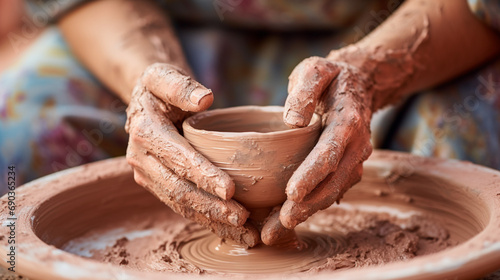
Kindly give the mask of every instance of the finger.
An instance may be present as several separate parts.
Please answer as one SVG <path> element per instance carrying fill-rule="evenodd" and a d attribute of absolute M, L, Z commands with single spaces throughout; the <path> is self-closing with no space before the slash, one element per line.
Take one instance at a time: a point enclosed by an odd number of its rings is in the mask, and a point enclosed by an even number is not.
<path fill-rule="evenodd" d="M 213 220 L 211 215 L 199 212 L 191 208 L 187 204 L 178 203 L 175 198 L 171 198 L 167 196 L 161 195 L 160 199 L 175 212 L 190 220 L 194 221 L 206 228 L 209 229 L 217 235 L 222 238 L 230 239 L 238 243 L 253 247 L 260 243 L 260 239 L 259 232 L 249 223 L 237 226 L 233 226 L 217 220 Z M 134 178 L 136 181 L 147 189 L 154 192 L 156 183 L 155 183 L 147 176 L 139 170 L 137 168 L 134 172 Z"/>
<path fill-rule="evenodd" d="M 208 109 L 213 102 L 214 97 L 212 91 L 208 89 L 193 79 L 191 76 L 183 74 L 181 69 L 177 69 L 170 65 L 161 63 L 157 63 L 148 67 L 141 78 L 143 85 L 156 96 L 166 103 L 171 104 L 185 111 L 198 112 Z"/>
<path fill-rule="evenodd" d="M 173 171 L 179 176 L 195 183 L 200 188 L 210 193 L 227 200 L 231 198 L 234 194 L 235 188 L 234 183 L 228 174 L 224 172 L 215 166 L 207 159 L 195 150 L 182 135 L 181 136 L 170 120 L 160 111 L 157 104 L 161 101 L 151 94 L 145 93 L 138 97 L 138 101 L 142 106 L 142 112 L 134 118 L 131 118 L 128 126 L 130 131 L 130 142 L 139 144 L 147 151 L 155 155 L 162 163 Z"/>
<path fill-rule="evenodd" d="M 308 194 L 321 182 L 325 179 L 327 175 L 335 171 L 339 162 L 343 157 L 345 148 L 351 140 L 354 133 L 358 126 L 352 121 L 348 121 L 345 119 L 355 119 L 348 113 L 338 115 L 336 120 L 326 125 L 316 145 L 306 158 L 293 174 L 288 182 L 286 187 L 287 199 L 297 202 L 301 202 L 307 194 Z"/>
<path fill-rule="evenodd" d="M 206 227 L 211 229 L 217 236 L 235 241 L 235 242 L 246 245 L 250 247 L 254 247 L 261 242 L 258 230 L 252 225 L 248 222 L 242 226 L 238 227 L 232 227 L 226 224 L 220 223 L 215 223 L 211 222 L 208 218 L 201 216 L 198 220 L 205 219 L 200 223 L 204 226 L 204 224 L 209 224 Z"/>
<path fill-rule="evenodd" d="M 351 186 L 360 181 L 362 172 L 362 160 L 361 156 L 352 156 L 350 157 L 344 157 L 339 164 L 338 168 L 335 172 L 328 175 L 323 182 L 299 203 L 289 200 L 284 203 L 280 212 L 280 220 L 283 226 L 289 229 L 295 228 L 295 226 L 304 221 L 313 214 L 330 206 L 335 202 L 340 200 L 342 196 Z"/>
<path fill-rule="evenodd" d="M 285 105 L 284 114 L 283 118 L 286 125 L 293 128 L 300 127 L 304 127 L 309 124 L 314 112 L 319 99 L 325 90 L 330 84 L 334 78 L 338 75 L 339 71 L 333 64 L 324 58 L 316 57 L 311 57 L 301 62 L 292 72 L 289 78 L 288 96 Z"/>
<path fill-rule="evenodd" d="M 192 183 L 181 178 L 160 163 L 156 157 L 137 150 L 136 146 L 129 146 L 127 153 L 127 158 L 129 162 L 134 168 L 136 178 L 136 182 L 144 186 L 161 200 L 166 203 L 170 201 L 182 205 L 199 213 L 215 221 L 236 226 L 242 226 L 249 216 L 249 212 L 242 206 L 233 200 L 225 201 L 217 197 L 207 193 L 199 189 Z M 144 178 L 149 178 L 149 184 L 146 184 Z"/>
<path fill-rule="evenodd" d="M 293 229 L 291 230 L 284 227 L 281 223 L 279 219 L 280 213 L 279 208 L 276 212 L 271 214 L 262 229 L 261 234 L 261 239 L 264 244 L 271 246 L 283 243 L 283 239 L 293 234 Z"/>
<path fill-rule="evenodd" d="M 310 195 L 314 198 L 298 203 L 288 200 L 283 204 L 282 211 L 280 215 L 280 221 L 285 228 L 292 229 L 294 228 L 299 224 L 303 222 L 316 212 L 327 208 L 335 202 L 340 200 L 344 192 L 351 186 L 358 182 L 360 180 L 354 176 L 343 179 L 331 174 L 326 180 L 326 181 L 319 186 L 317 192 L 316 190 Z M 361 171 L 354 171 L 357 173 Z"/>

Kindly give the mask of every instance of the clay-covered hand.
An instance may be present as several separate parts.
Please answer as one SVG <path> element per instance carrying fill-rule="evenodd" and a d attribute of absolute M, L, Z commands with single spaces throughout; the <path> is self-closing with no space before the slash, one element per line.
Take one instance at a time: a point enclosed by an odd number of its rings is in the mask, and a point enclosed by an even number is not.
<path fill-rule="evenodd" d="M 372 151 L 370 140 L 370 129 L 372 93 L 368 77 L 357 68 L 349 64 L 326 58 L 312 57 L 301 62 L 293 71 L 289 78 L 288 96 L 284 112 L 284 122 L 291 127 L 303 127 L 308 125 L 314 112 L 322 115 L 323 131 L 315 147 L 294 173 L 288 183 L 286 188 L 287 200 L 282 206 L 280 211 L 271 216 L 262 231 L 262 238 L 263 242 L 270 245 L 276 243 L 281 235 L 307 219 L 317 211 L 327 208 L 335 202 L 340 200 L 342 196 L 351 186 L 360 181 L 362 170 L 362 163 L 368 158 Z"/>
<path fill-rule="evenodd" d="M 156 63 L 150 66 L 143 74 L 133 91 L 127 114 L 126 130 L 130 135 L 127 151 L 127 160 L 134 170 L 134 177 L 137 183 L 143 186 L 178 213 L 207 227 L 223 238 L 229 238 L 252 247 L 260 241 L 259 234 L 254 228 L 245 224 L 249 214 L 247 210 L 231 198 L 234 193 L 234 183 L 227 173 L 223 172 L 195 150 L 181 134 L 179 130 L 184 119 L 194 112 L 206 110 L 213 103 L 213 95 L 211 91 L 200 84 L 182 70 L 172 65 Z"/>

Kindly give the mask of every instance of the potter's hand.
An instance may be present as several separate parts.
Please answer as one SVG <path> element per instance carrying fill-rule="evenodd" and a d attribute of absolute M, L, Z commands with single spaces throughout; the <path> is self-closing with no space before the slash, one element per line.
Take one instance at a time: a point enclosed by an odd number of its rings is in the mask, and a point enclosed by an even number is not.
<path fill-rule="evenodd" d="M 263 243 L 270 244 L 276 243 L 280 233 L 293 228 L 316 212 L 326 208 L 340 200 L 345 191 L 360 180 L 362 171 L 362 163 L 371 154 L 372 148 L 370 141 L 371 98 L 372 94 L 366 76 L 357 68 L 348 64 L 334 61 L 327 58 L 311 57 L 301 62 L 293 71 L 289 79 L 288 97 L 286 101 L 284 116 L 285 123 L 291 127 L 303 127 L 308 125 L 314 112 L 322 116 L 324 129 L 316 146 L 294 173 L 288 183 L 286 188 L 287 198 L 280 211 L 270 217 L 262 232 Z"/>
<path fill-rule="evenodd" d="M 234 193 L 234 184 L 229 175 L 218 168 L 196 151 L 190 145 L 177 129 L 191 112 L 198 112 L 207 109 L 213 101 L 213 93 L 194 80 L 180 69 L 167 64 L 154 64 L 147 69 L 134 89 L 127 113 L 128 117 L 126 129 L 130 136 L 127 152 L 127 160 L 134 170 L 134 177 L 137 183 L 143 186 L 178 213 L 211 229 L 220 236 L 253 246 L 259 241 L 259 235 L 255 229 L 244 225 L 249 213 L 240 204 L 230 199 Z"/>

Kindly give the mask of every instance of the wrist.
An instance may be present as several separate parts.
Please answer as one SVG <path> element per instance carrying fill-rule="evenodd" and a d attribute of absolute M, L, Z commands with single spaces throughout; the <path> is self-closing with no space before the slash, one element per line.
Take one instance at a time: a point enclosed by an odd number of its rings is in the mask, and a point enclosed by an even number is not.
<path fill-rule="evenodd" d="M 158 65 L 163 65 L 162 67 L 166 69 L 171 69 L 176 71 L 184 75 L 189 76 L 193 76 L 191 70 L 187 64 L 171 63 L 167 62 L 162 59 L 149 59 L 147 60 L 129 61 L 127 69 L 123 71 L 122 76 L 123 85 L 119 92 L 120 97 L 127 103 L 130 101 L 130 97 L 133 89 L 140 81 L 143 76 L 147 74 L 148 70 L 152 68 L 158 67 Z"/>
<path fill-rule="evenodd" d="M 137 82 L 148 68 L 155 64 L 162 63 L 171 66 L 183 74 L 192 76 L 192 72 L 185 59 L 183 53 L 181 46 L 171 29 L 169 20 L 162 14 L 154 14 L 146 19 L 136 19 L 131 22 L 124 33 L 120 38 L 120 43 L 123 47 L 120 50 L 120 54 L 116 56 L 118 64 L 122 66 L 121 77 L 124 86 L 122 95 L 130 95 L 132 90 Z M 128 59 L 121 59 L 126 56 Z"/>
<path fill-rule="evenodd" d="M 367 81 L 368 91 L 371 96 L 371 109 L 374 112 L 388 105 L 397 103 L 405 96 L 408 91 L 408 86 L 412 80 L 417 68 L 411 54 L 402 50 L 391 50 L 383 49 L 379 46 L 371 47 L 364 44 L 357 43 L 340 49 L 331 51 L 327 58 L 334 61 L 344 62 L 357 68 L 365 76 Z"/>

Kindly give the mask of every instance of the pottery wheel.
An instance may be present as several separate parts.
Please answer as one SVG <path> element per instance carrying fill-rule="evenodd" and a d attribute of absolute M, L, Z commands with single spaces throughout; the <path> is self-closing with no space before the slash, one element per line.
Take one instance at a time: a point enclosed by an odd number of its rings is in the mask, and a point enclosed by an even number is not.
<path fill-rule="evenodd" d="M 260 273 L 259 278 L 283 279 L 284 275 L 312 279 L 337 278 L 360 279 L 369 275 L 381 279 L 438 279 L 452 278 L 475 279 L 499 269 L 500 246 L 498 231 L 500 227 L 499 172 L 461 162 L 422 158 L 399 153 L 377 152 L 365 163 L 364 178 L 347 193 L 341 203 L 314 215 L 296 228 L 303 247 L 274 249 L 268 253 L 265 248 L 248 249 L 221 242 L 198 225 L 174 213 L 154 196 L 135 184 L 132 171 L 123 157 L 76 168 L 35 181 L 19 189 L 15 199 L 18 204 L 18 243 L 19 273 L 31 279 L 72 279 L 78 274 L 80 278 L 105 280 L 117 278 L 138 279 L 235 278 L 255 278 L 251 274 Z M 5 231 L 0 237 L 0 253 L 6 255 L 9 249 Z M 7 220 L 8 214 L 5 207 L 0 212 L 0 218 Z M 272 255 L 265 261 L 260 255 Z"/>
<path fill-rule="evenodd" d="M 333 255 L 339 250 L 341 243 L 329 235 L 302 230 L 297 232 L 298 237 L 298 241 L 293 243 L 276 247 L 271 247 L 263 245 L 259 245 L 253 248 L 249 248 L 229 241 L 223 241 L 213 234 L 207 231 L 202 231 L 194 235 L 191 240 L 181 247 L 180 253 L 183 258 L 201 268 L 210 271 L 214 271 L 226 273 L 255 273 L 257 269 L 261 273 L 301 272 L 325 263 L 328 257 Z"/>

